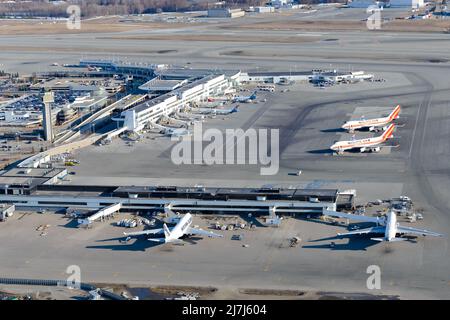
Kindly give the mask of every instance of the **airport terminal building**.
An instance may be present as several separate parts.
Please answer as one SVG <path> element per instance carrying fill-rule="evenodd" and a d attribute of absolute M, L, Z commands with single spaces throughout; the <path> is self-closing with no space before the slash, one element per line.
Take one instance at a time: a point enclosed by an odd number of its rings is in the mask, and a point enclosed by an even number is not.
<path fill-rule="evenodd" d="M 124 120 L 124 127 L 131 131 L 140 131 L 148 124 L 154 123 L 163 115 L 167 116 L 193 102 L 199 102 L 208 98 L 209 96 L 220 95 L 236 83 L 240 73 L 239 71 L 233 71 L 226 74 L 213 74 L 207 75 L 180 86 L 175 89 L 144 103 L 138 105 L 121 113 L 120 120 Z"/>

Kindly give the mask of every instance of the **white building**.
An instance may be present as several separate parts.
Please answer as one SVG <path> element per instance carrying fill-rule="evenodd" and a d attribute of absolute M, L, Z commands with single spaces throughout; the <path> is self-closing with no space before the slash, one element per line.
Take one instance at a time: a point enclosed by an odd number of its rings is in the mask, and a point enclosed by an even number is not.
<path fill-rule="evenodd" d="M 271 3 L 271 5 L 275 8 L 280 8 L 285 7 L 293 4 L 293 0 L 272 0 Z"/>
<path fill-rule="evenodd" d="M 367 74 L 362 71 L 348 72 L 340 72 L 336 70 L 331 71 L 323 72 L 317 72 L 313 73 L 311 80 L 314 82 L 329 82 L 336 83 L 346 81 L 351 81 L 366 80 L 374 78 L 372 74 Z"/>
<path fill-rule="evenodd" d="M 255 72 L 241 73 L 239 80 L 241 82 L 252 82 L 279 83 L 286 80 L 291 81 L 308 81 L 313 73 L 311 72 L 300 72 L 294 71 L 292 72 Z"/>
<path fill-rule="evenodd" d="M 245 15 L 245 11 L 241 9 L 220 8 L 213 8 L 208 10 L 208 17 L 215 18 L 234 18 L 241 17 Z"/>
<path fill-rule="evenodd" d="M 25 122 L 29 120 L 30 118 L 30 113 L 26 111 L 16 111 L 8 110 L 4 112 L 6 122 Z"/>
<path fill-rule="evenodd" d="M 197 102 L 208 99 L 208 97 L 221 94 L 232 86 L 233 82 L 237 80 L 240 72 L 230 77 L 223 75 L 210 75 L 186 85 L 180 88 L 141 104 L 131 109 L 122 112 L 121 117 L 124 121 L 124 127 L 131 131 L 140 131 L 149 123 L 158 121 L 160 117 L 164 115 L 168 116 L 177 110 L 188 105 L 191 102 Z"/>
<path fill-rule="evenodd" d="M 275 11 L 275 8 L 272 6 L 262 6 L 260 7 L 256 7 L 254 8 L 254 12 L 261 13 L 271 13 Z"/>
<path fill-rule="evenodd" d="M 352 8 L 367 8 L 372 5 L 378 5 L 376 6 L 387 8 L 391 7 L 393 8 L 398 7 L 402 7 L 419 8 L 424 6 L 425 4 L 424 0 L 381 0 L 379 1 L 375 0 L 354 0 L 350 2 L 349 1 L 348 6 Z"/>
<path fill-rule="evenodd" d="M 335 70 L 330 71 L 303 71 L 281 72 L 255 72 L 241 73 L 239 77 L 239 82 L 273 83 L 277 83 L 281 84 L 287 81 L 315 81 L 319 82 L 323 81 L 338 82 L 345 80 L 365 80 L 373 78 L 373 74 L 367 74 L 363 71 L 349 72 L 342 72 Z"/>

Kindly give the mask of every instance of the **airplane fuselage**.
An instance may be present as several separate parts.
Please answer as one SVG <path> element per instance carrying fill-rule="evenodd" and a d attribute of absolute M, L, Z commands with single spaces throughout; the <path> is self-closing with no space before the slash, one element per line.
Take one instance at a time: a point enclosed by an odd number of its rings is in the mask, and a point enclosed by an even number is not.
<path fill-rule="evenodd" d="M 384 126 L 390 123 L 391 119 L 389 117 L 386 117 L 382 118 L 373 119 L 365 120 L 359 120 L 349 121 L 344 124 L 342 128 L 348 130 L 352 130 L 359 129 L 367 127 L 377 127 Z"/>
<path fill-rule="evenodd" d="M 377 127 L 384 126 L 388 124 L 394 120 L 399 118 L 399 116 L 401 109 L 400 105 L 397 105 L 390 115 L 385 117 L 372 119 L 362 120 L 354 120 L 346 122 L 342 127 L 342 128 L 350 131 L 367 127 Z"/>
<path fill-rule="evenodd" d="M 330 149 L 339 153 L 340 152 L 356 148 L 360 148 L 362 152 L 363 148 L 371 148 L 376 146 L 384 142 L 391 137 L 395 126 L 392 123 L 389 127 L 381 136 L 356 140 L 342 141 L 337 142 L 330 147 Z"/>
<path fill-rule="evenodd" d="M 233 102 L 240 102 L 247 103 L 252 101 L 256 99 L 256 92 L 255 92 L 250 96 L 238 96 L 234 97 Z"/>
<path fill-rule="evenodd" d="M 397 230 L 397 219 L 395 214 L 391 212 L 390 212 L 387 217 L 386 221 L 385 232 L 385 240 L 387 241 L 391 241 L 396 238 Z"/>
<path fill-rule="evenodd" d="M 355 148 L 372 147 L 377 145 L 380 144 L 386 140 L 381 137 L 374 137 L 376 138 L 371 138 L 361 139 L 349 141 L 341 141 L 334 144 L 330 147 L 331 150 L 340 151 L 350 150 Z"/>
<path fill-rule="evenodd" d="M 191 214 L 187 213 L 180 220 L 177 224 L 170 232 L 170 236 L 166 237 L 166 242 L 172 242 L 177 240 L 185 235 L 186 235 L 187 231 L 192 223 L 192 218 Z"/>

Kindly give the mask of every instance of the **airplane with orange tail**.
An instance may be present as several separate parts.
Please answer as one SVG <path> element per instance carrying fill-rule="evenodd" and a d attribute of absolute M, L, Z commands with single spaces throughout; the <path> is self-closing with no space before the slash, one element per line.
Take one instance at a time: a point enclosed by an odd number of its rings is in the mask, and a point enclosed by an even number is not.
<path fill-rule="evenodd" d="M 355 149 L 359 148 L 361 152 L 380 152 L 381 148 L 380 144 L 384 143 L 388 139 L 393 137 L 393 132 L 396 125 L 392 124 L 383 132 L 384 133 L 380 136 L 369 138 L 355 140 L 343 141 L 339 141 L 333 144 L 330 148 L 332 150 L 339 154 L 340 154 L 347 150 Z"/>
<path fill-rule="evenodd" d="M 375 131 L 377 128 L 385 126 L 390 123 L 394 120 L 399 118 L 399 115 L 401 111 L 401 106 L 397 105 L 394 109 L 388 116 L 380 118 L 371 119 L 367 119 L 347 121 L 342 127 L 344 129 L 353 132 L 354 130 L 368 127 L 370 131 Z"/>

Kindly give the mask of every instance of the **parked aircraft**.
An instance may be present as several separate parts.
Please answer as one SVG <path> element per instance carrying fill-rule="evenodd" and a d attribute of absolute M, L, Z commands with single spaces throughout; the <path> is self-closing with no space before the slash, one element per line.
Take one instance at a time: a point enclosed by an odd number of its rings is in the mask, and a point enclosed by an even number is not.
<path fill-rule="evenodd" d="M 234 102 L 238 102 L 245 103 L 251 102 L 256 99 L 256 91 L 254 91 L 252 95 L 248 96 L 235 96 L 232 101 Z"/>
<path fill-rule="evenodd" d="M 218 96 L 216 97 L 208 97 L 207 100 L 209 102 L 223 101 L 227 101 L 231 99 L 230 98 L 226 96 Z"/>
<path fill-rule="evenodd" d="M 332 211 L 324 211 L 324 215 L 366 222 L 374 223 L 378 226 L 356 230 L 345 233 L 338 233 L 339 236 L 345 236 L 367 234 L 382 234 L 382 237 L 370 238 L 375 241 L 385 241 L 392 242 L 408 240 L 407 238 L 397 237 L 397 235 L 412 235 L 441 237 L 441 234 L 426 230 L 402 226 L 398 223 L 396 214 L 391 210 L 386 217 L 371 217 L 360 215 L 349 214 Z"/>
<path fill-rule="evenodd" d="M 384 143 L 388 139 L 393 137 L 393 133 L 395 126 L 394 124 L 391 124 L 383 133 L 381 136 L 369 138 L 355 140 L 343 141 L 339 141 L 333 144 L 330 149 L 340 154 L 344 151 L 359 148 L 361 152 L 380 152 L 381 148 L 380 144 Z"/>
<path fill-rule="evenodd" d="M 168 136 L 173 137 L 177 137 L 189 135 L 192 133 L 187 129 L 183 128 L 167 128 L 162 130 L 161 129 L 161 133 Z"/>
<path fill-rule="evenodd" d="M 175 137 L 189 135 L 192 133 L 188 129 L 181 127 L 182 128 L 167 127 L 159 124 L 155 122 L 151 122 L 149 126 L 160 130 L 159 133 L 169 136 L 173 136 Z"/>
<path fill-rule="evenodd" d="M 224 115 L 233 113 L 238 112 L 238 105 L 230 109 L 225 109 L 207 108 L 195 108 L 194 110 L 199 112 L 201 114 L 207 114 L 220 115 Z"/>
<path fill-rule="evenodd" d="M 164 238 L 148 238 L 149 242 L 150 241 L 161 243 L 166 243 L 179 242 L 181 237 L 192 235 L 196 235 L 212 237 L 223 237 L 223 236 L 212 232 L 199 229 L 191 227 L 192 221 L 192 215 L 188 213 L 184 215 L 174 227 L 170 228 L 164 223 L 163 228 L 147 230 L 136 232 L 128 233 L 124 233 L 128 240 L 131 237 L 136 237 L 144 235 L 147 236 L 149 235 L 164 234 Z"/>
<path fill-rule="evenodd" d="M 399 115 L 401 111 L 401 106 L 397 105 L 394 109 L 388 116 L 380 118 L 370 119 L 365 119 L 348 121 L 341 127 L 344 129 L 352 132 L 356 129 L 359 129 L 368 127 L 370 131 L 374 131 L 381 127 L 385 126 L 394 120 L 399 118 Z"/>
<path fill-rule="evenodd" d="M 91 66 L 87 66 L 88 71 L 98 71 L 96 72 L 102 71 L 102 68 L 100 67 Z"/>

